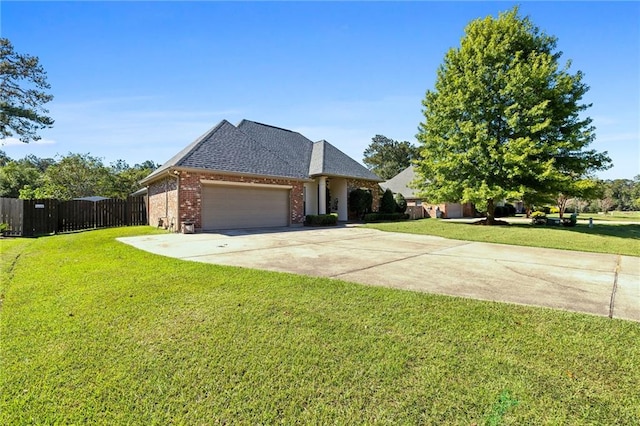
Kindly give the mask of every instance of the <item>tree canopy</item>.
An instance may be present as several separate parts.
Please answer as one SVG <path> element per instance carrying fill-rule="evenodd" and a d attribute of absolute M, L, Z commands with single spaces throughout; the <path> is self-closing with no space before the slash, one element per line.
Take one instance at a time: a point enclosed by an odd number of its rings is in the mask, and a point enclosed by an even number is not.
<path fill-rule="evenodd" d="M 41 139 L 36 131 L 53 126 L 54 120 L 47 115 L 49 111 L 42 106 L 51 101 L 54 97 L 46 91 L 51 88 L 46 78 L 46 74 L 37 57 L 15 52 L 13 46 L 7 38 L 0 38 L 0 139 L 16 136 L 21 141 L 27 143 L 32 140 Z"/>
<path fill-rule="evenodd" d="M 425 121 L 419 124 L 420 159 L 417 163 L 418 180 L 415 184 L 428 199 L 438 202 L 473 202 L 479 210 L 487 210 L 488 223 L 492 222 L 494 200 L 518 199 L 545 194 L 556 195 L 574 181 L 585 178 L 594 171 L 609 168 L 610 160 L 606 154 L 586 149 L 595 137 L 591 118 L 581 115 L 590 105 L 582 103 L 582 97 L 588 91 L 582 72 L 570 73 L 570 61 L 561 67 L 559 61 L 561 53 L 556 51 L 557 40 L 539 29 L 526 17 L 520 18 L 517 7 L 498 16 L 475 20 L 467 25 L 460 47 L 449 49 L 438 71 L 434 90 L 427 91 L 423 104 Z"/>
<path fill-rule="evenodd" d="M 64 200 L 81 197 L 97 195 L 112 198 L 126 198 L 140 187 L 138 182 L 158 167 L 152 160 L 130 167 L 124 160 L 119 160 L 106 167 L 100 158 L 94 157 L 89 154 L 74 154 L 70 153 L 58 160 L 49 158 L 40 158 L 30 155 L 20 160 L 13 160 L 7 157 L 4 164 L 0 164 L 0 197 L 21 198 L 55 198 Z M 0 150 L 0 160 L 4 153 Z"/>
<path fill-rule="evenodd" d="M 365 149 L 363 162 L 369 169 L 383 179 L 390 179 L 395 176 L 410 165 L 412 160 L 416 159 L 419 154 L 419 149 L 407 141 L 398 142 L 382 135 L 376 135 L 372 140 L 371 144 Z"/>

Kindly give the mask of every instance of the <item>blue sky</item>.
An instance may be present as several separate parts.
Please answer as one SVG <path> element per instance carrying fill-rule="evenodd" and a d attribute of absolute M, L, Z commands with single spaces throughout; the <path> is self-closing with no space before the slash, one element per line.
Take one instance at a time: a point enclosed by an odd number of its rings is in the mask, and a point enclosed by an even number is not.
<path fill-rule="evenodd" d="M 31 153 L 43 158 L 84 152 L 102 158 L 106 164 L 121 158 L 132 165 L 150 159 L 160 164 L 224 118 L 235 124 L 244 118 L 295 130 L 314 140 L 325 139 L 360 162 L 364 150 L 376 134 L 415 143 L 418 124 L 423 119 L 421 102 L 427 89 L 433 89 L 437 70 L 448 48 L 459 46 L 467 22 L 510 9 L 515 2 L 36 2 L 0 2 L 0 35 L 10 39 L 17 51 L 38 56 L 47 73 L 55 99 L 48 106 L 56 126 L 41 132 L 42 142 L 23 144 L 5 140 L 1 149 L 14 159 Z M 561 62 L 571 59 L 573 72 L 581 69 L 590 88 L 584 100 L 594 105 L 586 113 L 593 118 L 598 138 L 590 147 L 610 154 L 615 167 L 598 175 L 603 179 L 630 178 L 640 173 L 640 4 L 635 2 L 520 2 L 520 11 L 547 33 L 558 37 L 558 50 L 563 52 Z"/>

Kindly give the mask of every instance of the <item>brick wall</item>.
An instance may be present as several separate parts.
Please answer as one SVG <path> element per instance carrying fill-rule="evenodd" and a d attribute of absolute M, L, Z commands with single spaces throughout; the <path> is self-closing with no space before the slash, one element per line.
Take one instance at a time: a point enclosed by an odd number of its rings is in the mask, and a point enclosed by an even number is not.
<path fill-rule="evenodd" d="M 168 197 L 175 202 L 170 205 L 172 216 L 177 218 L 176 223 L 176 231 L 180 231 L 180 225 L 186 221 L 194 222 L 196 229 L 202 229 L 202 185 L 201 180 L 220 180 L 230 182 L 238 182 L 277 185 L 288 185 L 294 187 L 291 191 L 291 224 L 299 224 L 304 222 L 303 207 L 303 183 L 295 180 L 272 178 L 264 178 L 245 176 L 236 176 L 202 172 L 180 171 L 178 175 L 180 180 L 179 212 L 177 205 L 177 194 L 175 190 L 176 179 L 172 179 L 174 187 L 170 186 L 166 179 L 153 184 L 149 186 L 149 215 L 151 224 L 156 224 L 159 217 L 164 216 L 165 206 L 165 197 L 161 196 L 162 190 L 166 185 L 173 197 Z"/>
<path fill-rule="evenodd" d="M 177 179 L 168 176 L 150 184 L 148 188 L 149 224 L 152 226 L 157 226 L 161 218 L 164 226 L 168 228 L 173 221 L 174 229 L 178 226 L 177 224 L 178 208 Z"/>
<path fill-rule="evenodd" d="M 149 223 L 153 226 L 158 225 L 158 220 L 162 218 L 174 223 L 174 228 L 176 232 L 180 231 L 182 223 L 186 221 L 193 222 L 197 230 L 202 228 L 202 185 L 201 180 L 217 180 L 222 181 L 292 186 L 291 195 L 291 224 L 300 224 L 304 223 L 303 204 L 303 182 L 282 178 L 266 178 L 187 171 L 179 171 L 180 191 L 179 196 L 177 190 L 177 179 L 169 176 L 150 184 L 148 189 L 149 201 Z M 381 192 L 377 182 L 353 179 L 347 179 L 347 193 L 357 188 L 363 188 L 371 191 L 373 198 L 372 207 L 373 211 L 378 211 Z"/>

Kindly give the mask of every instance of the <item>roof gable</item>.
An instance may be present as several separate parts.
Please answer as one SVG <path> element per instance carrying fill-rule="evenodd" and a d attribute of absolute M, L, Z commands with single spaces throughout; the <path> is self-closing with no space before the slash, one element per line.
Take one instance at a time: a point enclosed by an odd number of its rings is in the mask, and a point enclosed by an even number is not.
<path fill-rule="evenodd" d="M 319 175 L 327 175 L 381 181 L 379 177 L 326 141 L 313 142 L 297 132 L 247 120 L 242 120 L 237 127 L 225 120 L 221 122 L 180 151 L 141 182 L 148 182 L 168 170 L 180 167 L 224 172 L 304 179 Z"/>
<path fill-rule="evenodd" d="M 309 168 L 309 176 L 324 175 L 345 177 L 379 181 L 383 180 L 356 161 L 325 140 L 322 140 L 314 143 L 312 156 Z"/>
<path fill-rule="evenodd" d="M 417 189 L 411 188 L 412 183 L 416 178 L 415 167 L 411 165 L 389 180 L 380 184 L 383 189 L 390 189 L 394 194 L 401 193 L 406 198 L 412 199 L 415 198 L 419 198 Z"/>

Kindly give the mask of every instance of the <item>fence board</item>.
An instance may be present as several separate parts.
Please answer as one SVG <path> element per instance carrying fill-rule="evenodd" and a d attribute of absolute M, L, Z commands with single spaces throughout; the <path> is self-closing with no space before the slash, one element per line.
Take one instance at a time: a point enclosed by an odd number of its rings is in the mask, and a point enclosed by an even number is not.
<path fill-rule="evenodd" d="M 23 229 L 23 200 L 8 198 L 0 198 L 0 223 L 4 223 L 8 225 L 8 230 L 4 232 L 5 235 L 12 236 L 18 236 L 22 235 Z"/>
<path fill-rule="evenodd" d="M 57 228 L 57 208 L 58 204 L 57 200 L 51 199 L 33 199 L 29 200 L 23 200 L 23 236 L 35 236 L 55 233 Z"/>
<path fill-rule="evenodd" d="M 40 200 L 25 200 L 0 198 L 0 222 L 9 224 L 10 231 L 4 234 L 8 235 L 19 236 L 31 236 L 63 232 L 70 232 L 89 229 L 147 224 L 145 197 L 130 197 L 126 200 L 116 199 L 107 199 L 95 202 L 84 200 L 77 200 L 61 201 L 52 199 Z"/>
<path fill-rule="evenodd" d="M 127 201 L 127 205 L 128 215 L 127 217 L 129 225 L 147 225 L 147 212 L 145 198 L 143 195 L 138 197 L 129 197 Z"/>
<path fill-rule="evenodd" d="M 59 203 L 58 228 L 58 232 L 69 232 L 94 228 L 96 215 L 95 206 L 93 202 L 85 200 L 70 200 L 68 201 L 63 201 Z"/>
<path fill-rule="evenodd" d="M 407 206 L 407 208 L 406 213 L 410 215 L 410 219 L 416 220 L 414 219 L 420 219 L 425 217 L 424 212 L 424 210 L 423 206 Z"/>

